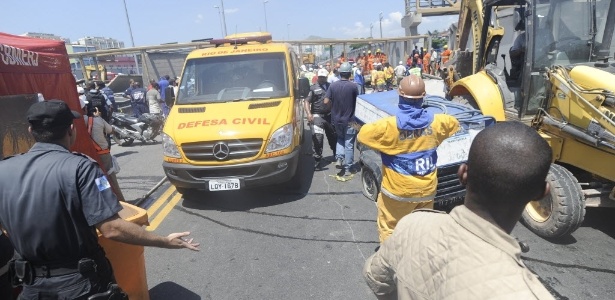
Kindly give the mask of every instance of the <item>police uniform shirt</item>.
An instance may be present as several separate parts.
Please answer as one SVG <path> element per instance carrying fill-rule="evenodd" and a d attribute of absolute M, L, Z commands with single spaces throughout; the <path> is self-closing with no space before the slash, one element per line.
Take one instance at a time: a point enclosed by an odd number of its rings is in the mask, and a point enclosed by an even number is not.
<path fill-rule="evenodd" d="M 0 161 L 0 223 L 6 229 L 15 248 L 25 260 L 35 264 L 66 263 L 97 254 L 101 249 L 98 243 L 95 225 L 117 214 L 122 208 L 102 171 L 97 164 L 84 156 L 72 153 L 59 145 L 47 143 L 36 143 L 27 153 Z"/>
<path fill-rule="evenodd" d="M 327 89 L 328 89 L 330 84 L 328 83 L 321 85 L 317 83 L 310 87 L 310 91 L 308 96 L 309 102 L 311 105 L 311 114 L 323 114 L 328 115 L 331 111 L 330 106 L 324 103 L 324 99 L 326 94 Z"/>

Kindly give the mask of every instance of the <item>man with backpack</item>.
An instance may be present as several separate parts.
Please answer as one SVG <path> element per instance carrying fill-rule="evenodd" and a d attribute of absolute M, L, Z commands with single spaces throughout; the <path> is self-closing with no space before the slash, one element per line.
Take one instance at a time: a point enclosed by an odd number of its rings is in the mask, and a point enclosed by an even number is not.
<path fill-rule="evenodd" d="M 118 107 L 115 101 L 114 92 L 102 81 L 98 81 L 96 82 L 97 88 L 98 90 L 105 94 L 107 98 L 111 103 L 111 111 L 113 112 L 118 111 Z"/>
<path fill-rule="evenodd" d="M 86 101 L 87 99 L 87 112 L 92 113 L 95 111 L 99 111 L 101 116 L 105 121 L 109 122 L 111 115 L 109 107 L 113 104 L 111 102 L 104 93 L 96 88 L 96 82 L 90 82 L 87 86 Z"/>

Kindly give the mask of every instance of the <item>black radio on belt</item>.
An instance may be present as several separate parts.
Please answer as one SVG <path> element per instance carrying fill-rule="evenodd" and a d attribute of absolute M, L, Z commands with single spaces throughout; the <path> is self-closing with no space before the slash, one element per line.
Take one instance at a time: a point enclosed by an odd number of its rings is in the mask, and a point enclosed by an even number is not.
<path fill-rule="evenodd" d="M 79 273 L 86 275 L 87 274 L 96 273 L 97 271 L 97 266 L 96 262 L 92 259 L 88 258 L 84 258 L 79 260 L 77 267 Z"/>
<path fill-rule="evenodd" d="M 9 262 L 9 277 L 11 278 L 11 282 L 13 286 L 29 285 L 33 284 L 35 277 L 35 273 L 34 268 L 30 262 L 24 260 L 18 259 L 14 259 Z"/>

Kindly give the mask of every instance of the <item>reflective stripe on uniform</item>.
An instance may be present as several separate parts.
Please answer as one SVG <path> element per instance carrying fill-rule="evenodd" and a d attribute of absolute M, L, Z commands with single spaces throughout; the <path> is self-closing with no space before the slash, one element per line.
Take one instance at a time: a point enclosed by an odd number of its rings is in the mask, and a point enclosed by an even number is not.
<path fill-rule="evenodd" d="M 402 197 L 395 195 L 388 191 L 383 187 L 381 189 L 381 193 L 385 195 L 391 199 L 402 202 L 422 202 L 432 200 L 435 198 L 435 192 L 432 194 L 427 196 L 421 197 Z"/>

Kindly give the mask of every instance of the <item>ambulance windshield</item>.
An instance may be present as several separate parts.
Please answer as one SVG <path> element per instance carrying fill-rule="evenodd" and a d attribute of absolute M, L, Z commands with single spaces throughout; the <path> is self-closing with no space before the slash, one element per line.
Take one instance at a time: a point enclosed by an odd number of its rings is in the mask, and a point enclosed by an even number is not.
<path fill-rule="evenodd" d="M 176 104 L 213 103 L 217 102 L 244 101 L 254 99 L 265 99 L 289 96 L 287 69 L 285 54 L 281 53 L 267 53 L 221 56 L 208 57 L 188 60 L 183 73 Z"/>

